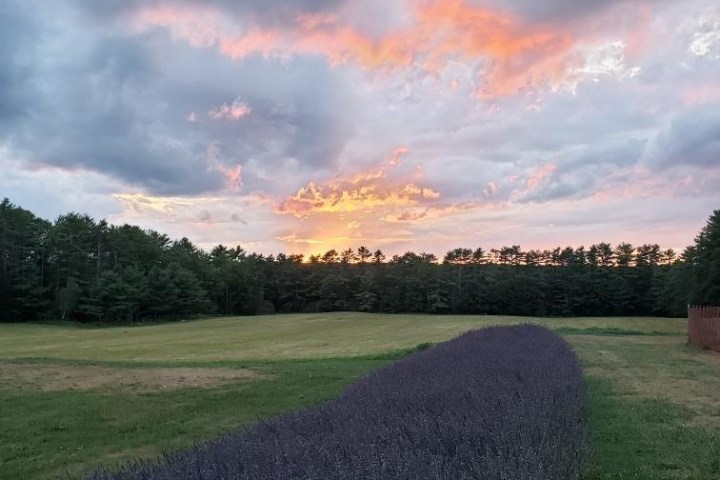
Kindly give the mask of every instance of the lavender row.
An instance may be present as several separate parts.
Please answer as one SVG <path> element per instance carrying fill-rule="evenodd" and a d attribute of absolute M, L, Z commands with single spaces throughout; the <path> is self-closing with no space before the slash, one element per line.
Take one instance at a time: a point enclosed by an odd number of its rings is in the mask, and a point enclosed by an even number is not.
<path fill-rule="evenodd" d="M 246 480 L 421 479 L 554 480 L 577 479 L 589 443 L 584 416 L 585 388 L 577 356 L 560 336 L 541 327 L 527 325 L 510 327 L 493 327 L 468 333 L 423 352 L 416 353 L 356 381 L 340 397 L 321 406 L 281 416 L 184 451 L 165 455 L 159 462 L 132 465 L 114 473 L 98 471 L 86 480 Z"/>

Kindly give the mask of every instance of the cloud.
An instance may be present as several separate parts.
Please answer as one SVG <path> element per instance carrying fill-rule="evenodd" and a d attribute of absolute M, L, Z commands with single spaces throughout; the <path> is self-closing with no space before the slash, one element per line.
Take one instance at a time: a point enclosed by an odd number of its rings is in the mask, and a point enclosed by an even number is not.
<path fill-rule="evenodd" d="M 545 0 L 540 2 L 532 0 L 505 0 L 503 5 L 510 10 L 526 18 L 534 19 L 542 22 L 559 23 L 576 20 L 580 18 L 596 15 L 619 4 L 626 3 L 626 0 L 605 0 L 601 2 L 593 0 L 575 0 L 570 2 L 563 0 Z M 489 1 L 479 0 L 477 3 L 484 5 L 496 5 L 497 3 L 493 1 Z M 660 2 L 665 0 L 654 0 Z"/>
<path fill-rule="evenodd" d="M 299 218 L 304 218 L 317 213 L 350 213 L 358 211 L 365 211 L 382 207 L 393 207 L 417 205 L 422 202 L 439 198 L 440 194 L 428 187 L 421 187 L 411 183 L 400 185 L 382 185 L 363 182 L 354 183 L 342 181 L 326 185 L 318 185 L 312 182 L 299 189 L 295 195 L 287 198 L 278 204 L 276 211 L 281 214 L 291 214 Z"/>
<path fill-rule="evenodd" d="M 720 102 L 689 109 L 675 116 L 666 127 L 658 133 L 646 151 L 645 162 L 650 165 L 668 166 L 681 164 L 701 166 L 707 168 L 717 168 L 720 163 Z"/>
<path fill-rule="evenodd" d="M 277 237 L 275 238 L 283 242 L 294 243 L 315 245 L 324 243 L 321 240 L 298 237 L 295 233 L 283 236 Z"/>
<path fill-rule="evenodd" d="M 118 181 L 99 173 L 73 169 L 35 165 L 29 165 L 12 150 L 0 143 L 0 197 L 8 197 L 15 203 L 43 218 L 52 220 L 63 214 L 73 211 L 87 213 L 99 218 L 118 211 L 118 207 L 110 194 L 123 186 Z"/>
<path fill-rule="evenodd" d="M 411 229 L 427 224 L 454 218 L 480 208 L 479 202 L 457 202 L 445 200 L 439 191 L 423 183 L 422 177 L 411 168 L 403 167 L 396 161 L 397 155 L 405 150 L 400 146 L 379 166 L 338 176 L 320 183 L 311 182 L 300 188 L 296 194 L 285 198 L 275 205 L 275 212 L 281 215 L 294 217 L 296 221 L 289 232 L 277 238 L 296 250 L 300 245 L 303 253 L 314 253 L 344 245 L 364 244 L 373 246 L 396 247 L 413 241 L 414 233 Z"/>
<path fill-rule="evenodd" d="M 343 114 L 352 104 L 352 96 L 341 91 L 342 79 L 330 74 L 327 65 L 312 59 L 298 59 L 289 64 L 259 61 L 237 64 L 228 59 L 176 44 L 161 35 L 139 36 L 93 23 L 73 9 L 73 2 L 57 2 L 51 15 L 33 15 L 30 7 L 3 9 L 1 49 L 11 61 L 0 66 L 0 141 L 5 141 L 17 154 L 33 164 L 85 169 L 111 175 L 133 186 L 159 194 L 200 194 L 224 189 L 230 181 L 239 186 L 241 169 L 244 183 L 254 189 L 267 187 L 253 168 L 242 167 L 253 163 L 269 168 L 295 162 L 302 171 L 335 163 L 352 129 L 352 119 Z M 233 159 L 227 171 L 207 163 L 206 150 L 213 142 L 221 145 L 226 156 Z M 52 21 L 59 19 L 65 22 L 81 22 L 72 29 L 54 28 Z M 210 112 L 204 123 L 197 112 Z M 30 42 L 30 38 L 44 37 L 46 42 Z"/>
<path fill-rule="evenodd" d="M 714 60 L 720 59 L 720 11 L 716 11 L 698 19 L 695 23 L 690 41 L 688 47 L 689 52 L 699 57 L 703 57 Z"/>
<path fill-rule="evenodd" d="M 159 192 L 185 191 L 194 192 L 215 188 L 220 182 L 219 176 L 205 170 L 202 155 L 189 144 L 176 140 L 174 133 L 157 121 L 157 104 L 149 103 L 156 92 L 152 65 L 146 51 L 136 41 L 117 39 L 98 39 L 88 42 L 86 36 L 91 32 L 79 33 L 63 32 L 55 39 L 61 44 L 82 41 L 95 45 L 78 51 L 79 57 L 70 62 L 57 61 L 41 52 L 31 58 L 38 62 L 31 66 L 46 79 L 31 78 L 16 87 L 18 98 L 25 99 L 22 108 L 15 110 L 14 121 L 5 129 L 6 139 L 14 149 L 30 162 L 67 168 L 77 167 L 115 175 L 128 181 L 148 186 Z M 14 71 L 12 66 L 1 65 L 0 72 Z M 3 35 L 13 42 L 13 32 L 4 31 Z M 47 34 L 36 28 L 34 35 Z M 13 55 L 22 55 L 20 50 Z"/>
<path fill-rule="evenodd" d="M 223 158 L 220 146 L 217 142 L 213 142 L 208 147 L 206 152 L 208 164 L 222 175 L 225 181 L 226 188 L 235 192 L 239 192 L 243 186 L 242 175 L 242 166 L 238 164 L 231 166 L 226 164 L 226 162 Z"/>
<path fill-rule="evenodd" d="M 525 182 L 526 185 L 529 190 L 533 190 L 537 188 L 540 184 L 554 172 L 557 170 L 557 166 L 552 164 L 547 164 L 541 166 L 537 168 Z"/>
<path fill-rule="evenodd" d="M 214 46 L 223 54 L 235 59 L 241 59 L 256 54 L 268 57 L 285 57 L 289 55 L 324 55 L 334 66 L 351 62 L 369 70 L 417 67 L 433 74 L 449 61 L 456 59 L 479 62 L 480 84 L 477 94 L 483 96 L 506 95 L 528 87 L 557 83 L 563 79 L 572 63 L 573 38 L 566 33 L 527 21 L 507 11 L 477 6 L 463 0 L 436 0 L 410 3 L 410 23 L 404 23 L 379 35 L 366 33 L 356 26 L 354 20 L 342 17 L 341 10 L 299 11 L 293 19 L 284 15 L 282 25 L 267 26 L 262 22 L 255 22 L 248 28 L 227 26 L 219 4 L 208 4 L 201 9 L 189 4 L 181 4 L 174 7 L 145 5 L 128 12 L 133 18 L 137 29 L 147 31 L 157 27 L 170 29 L 173 35 L 199 47 Z"/>
<path fill-rule="evenodd" d="M 481 208 L 481 203 L 475 203 L 453 204 L 448 205 L 430 206 L 416 207 L 397 210 L 382 217 L 379 219 L 386 222 L 395 223 L 418 223 L 453 216 Z"/>
<path fill-rule="evenodd" d="M 398 147 L 393 152 L 388 163 L 392 166 L 396 166 L 399 165 L 403 157 L 408 153 L 409 149 L 406 147 Z"/>
<path fill-rule="evenodd" d="M 208 11 L 217 12 L 223 16 L 235 19 L 250 19 L 254 22 L 265 26 L 280 25 L 293 21 L 297 16 L 307 12 L 314 13 L 334 12 L 349 2 L 345 0 L 284 0 L 269 2 L 262 0 L 247 0 L 240 2 L 229 0 L 182 0 L 174 1 L 171 9 L 165 0 L 131 0 L 120 2 L 112 0 L 79 0 L 85 11 L 102 18 L 124 18 L 128 15 L 133 15 L 140 11 L 158 12 L 157 17 L 171 17 L 178 12 L 189 12 Z"/>
<path fill-rule="evenodd" d="M 295 195 L 287 197 L 277 204 L 276 212 L 280 214 L 290 214 L 298 218 L 307 218 L 314 215 L 338 213 L 349 214 L 359 212 L 384 211 L 427 204 L 433 204 L 441 201 L 441 194 L 431 187 L 418 185 L 414 180 L 405 178 L 397 168 L 399 164 L 398 157 L 408 151 L 403 146 L 395 149 L 389 159 L 383 165 L 364 171 L 359 171 L 346 176 L 339 176 L 320 184 L 312 181 L 299 189 Z M 351 222 L 347 225 L 355 225 L 357 222 Z"/>
<path fill-rule="evenodd" d="M 268 227 L 267 216 L 270 212 L 267 200 L 261 196 L 248 194 L 239 196 L 234 194 L 189 197 L 183 196 L 155 196 L 136 192 L 134 193 L 116 193 L 111 196 L 121 208 L 107 217 L 108 221 L 114 224 L 128 223 L 141 225 L 167 234 L 176 239 L 188 236 L 201 247 L 208 250 L 219 243 L 230 245 L 240 245 L 248 248 L 251 244 L 256 249 L 273 251 L 279 246 L 272 241 L 272 228 Z"/>
<path fill-rule="evenodd" d="M 241 242 L 269 252 L 296 247 L 311 251 L 363 244 L 377 248 L 442 251 L 471 241 L 486 244 L 586 241 L 594 236 L 641 238 L 640 226 L 661 236 L 644 241 L 679 242 L 680 235 L 652 208 L 667 209 L 679 225 L 699 224 L 718 200 L 718 109 L 717 6 L 707 0 L 634 2 L 453 0 L 365 1 L 330 0 L 268 1 L 61 0 L 50 2 L 12 0 L 0 13 L 0 192 L 49 216 L 69 210 L 82 210 L 196 239 L 204 245 Z M 687 242 L 698 229 L 688 227 Z"/>
<path fill-rule="evenodd" d="M 208 116 L 213 119 L 219 120 L 226 119 L 224 120 L 236 121 L 248 115 L 252 112 L 252 108 L 246 103 L 238 99 L 236 99 L 229 105 L 225 103 L 217 107 L 212 109 L 208 112 Z"/>
<path fill-rule="evenodd" d="M 36 55 L 36 47 L 33 41 L 34 35 L 38 30 L 37 19 L 31 15 L 29 4 L 11 3 L 0 8 L 0 32 L 2 32 L 0 39 L 0 56 L 3 60 L 0 66 L 0 134 L 22 117 L 27 114 L 27 107 L 32 98 L 36 95 L 36 86 L 34 80 L 36 68 L 31 59 Z"/>

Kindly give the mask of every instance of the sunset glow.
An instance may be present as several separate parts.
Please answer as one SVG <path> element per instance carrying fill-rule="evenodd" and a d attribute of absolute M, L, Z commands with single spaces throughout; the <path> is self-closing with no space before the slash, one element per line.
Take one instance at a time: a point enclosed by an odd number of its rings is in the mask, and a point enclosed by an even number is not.
<path fill-rule="evenodd" d="M 49 219 L 71 210 L 189 238 L 205 249 L 222 242 L 267 254 L 281 252 L 310 254 L 362 245 L 392 254 L 409 250 L 442 253 L 452 248 L 520 244 L 529 249 L 608 242 L 659 243 L 668 248 L 685 248 L 720 199 L 720 7 L 708 0 L 630 2 L 451 0 L 240 2 L 182 0 L 173 2 L 12 1 L 0 14 L 0 52 L 5 60 L 0 70 L 0 195 Z"/>

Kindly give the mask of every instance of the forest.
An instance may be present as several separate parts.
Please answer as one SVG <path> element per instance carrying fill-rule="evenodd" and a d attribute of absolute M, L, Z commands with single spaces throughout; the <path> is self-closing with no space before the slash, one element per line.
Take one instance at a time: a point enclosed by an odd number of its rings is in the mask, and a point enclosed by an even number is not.
<path fill-rule="evenodd" d="M 587 247 L 560 247 L 550 250 L 523 250 L 520 246 L 456 248 L 441 256 L 412 252 L 388 257 L 380 250 L 372 251 L 363 246 L 308 256 L 290 254 L 264 255 L 245 251 L 242 247 L 218 245 L 207 253 L 185 238 L 175 240 L 162 233 L 130 225 L 111 225 L 83 214 L 69 213 L 50 222 L 4 199 L 0 205 L 0 321 L 66 321 L 119 323 L 179 318 L 202 314 L 235 315 L 329 311 L 353 311 L 399 313 L 484 314 L 544 316 L 685 316 L 687 304 L 720 304 L 720 210 L 714 211 L 692 244 L 680 253 L 652 244 L 641 245 L 598 243 Z"/>

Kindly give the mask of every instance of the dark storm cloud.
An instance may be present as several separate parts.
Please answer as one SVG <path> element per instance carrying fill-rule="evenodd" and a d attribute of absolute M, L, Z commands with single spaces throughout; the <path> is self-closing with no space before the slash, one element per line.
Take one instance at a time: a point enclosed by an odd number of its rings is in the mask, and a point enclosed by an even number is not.
<path fill-rule="evenodd" d="M 562 22 L 589 16 L 593 14 L 619 4 L 641 3 L 624 0 L 507 0 L 501 3 L 494 0 L 469 0 L 473 3 L 491 8 L 501 8 L 510 10 L 528 19 L 544 22 Z M 655 4 L 668 1 L 666 0 L 654 0 Z"/>
<path fill-rule="evenodd" d="M 316 13 L 334 13 L 344 6 L 352 4 L 349 0 L 226 0 L 178 0 L 171 2 L 164 0 L 78 0 L 85 10 L 95 15 L 106 16 L 122 15 L 142 7 L 168 5 L 175 7 L 211 7 L 238 18 L 246 19 L 250 17 L 257 23 L 264 25 L 278 25 L 294 21 L 299 14 Z M 624 3 L 629 4 L 629 0 L 509 0 L 502 2 L 494 0 L 468 0 L 469 4 L 495 9 L 506 9 L 511 10 L 527 18 L 542 21 L 563 21 L 586 16 L 615 5 Z M 377 18 L 374 22 L 380 22 L 384 19 Z M 655 3 L 668 0 L 655 0 Z M 393 5 L 389 5 L 385 8 L 390 9 Z"/>
<path fill-rule="evenodd" d="M 27 79 L 27 85 L 43 84 L 32 92 L 19 93 L 19 98 L 24 98 L 23 112 L 6 131 L 6 138 L 11 146 L 30 162 L 68 168 L 83 168 L 108 174 L 162 193 L 188 192 L 193 193 L 217 187 L 221 184 L 220 173 L 208 170 L 201 150 L 194 151 L 173 137 L 153 116 L 156 106 L 152 84 L 155 74 L 139 44 L 133 41 L 120 39 L 102 39 L 90 50 L 85 58 L 75 58 L 58 66 L 40 65 L 35 71 L 44 77 Z"/>
<path fill-rule="evenodd" d="M 300 170 L 310 174 L 318 170 L 333 167 L 353 133 L 353 96 L 346 91 L 342 72 L 332 72 L 323 59 L 299 57 L 287 62 L 271 61 L 255 56 L 236 62 L 202 50 L 181 48 L 175 45 L 176 54 L 164 64 L 165 76 L 184 79 L 167 85 L 164 95 L 171 100 L 173 129 L 189 132 L 199 144 L 216 143 L 228 161 L 246 165 L 250 162 L 265 169 L 265 177 L 283 176 L 282 166 L 289 160 L 296 162 Z M 235 100 L 247 104 L 252 110 L 250 114 L 236 121 L 209 118 L 208 112 L 222 104 L 230 105 Z M 247 191 L 262 187 L 270 194 L 273 190 L 275 181 L 259 180 L 256 170 L 244 168 L 243 182 Z M 190 123 L 184 119 L 192 111 L 198 120 Z"/>
<path fill-rule="evenodd" d="M 0 131 L 2 135 L 3 126 L 16 120 L 25 113 L 27 103 L 33 95 L 32 87 L 28 81 L 32 78 L 34 67 L 32 61 L 34 53 L 34 39 L 38 27 L 24 7 L 20 6 L 16 8 L 0 8 Z"/>
<path fill-rule="evenodd" d="M 591 14 L 596 11 L 619 3 L 623 3 L 624 0 L 545 0 L 541 1 L 533 0 L 509 0 L 508 5 L 526 17 L 543 20 L 564 20 Z"/>
<path fill-rule="evenodd" d="M 239 98 L 252 108 L 252 113 L 240 122 L 205 122 L 209 133 L 218 137 L 222 142 L 244 158 L 256 157 L 272 164 L 288 157 L 298 159 L 305 167 L 320 168 L 333 164 L 352 132 L 352 103 L 337 72 L 332 73 L 322 59 L 299 58 L 286 63 L 265 60 L 258 57 L 252 57 L 231 66 L 232 72 L 225 70 L 225 66 L 215 67 L 229 62 L 220 58 L 215 66 L 209 62 L 198 72 L 186 74 L 192 76 L 204 73 L 206 79 L 210 75 L 216 85 L 203 87 L 204 97 L 193 96 L 193 105 L 187 105 L 202 114 L 215 105 L 232 102 L 234 98 Z"/>
<path fill-rule="evenodd" d="M 266 26 L 287 24 L 295 21 L 299 14 L 332 12 L 349 1 L 347 0 L 246 0 L 239 1 L 233 0 L 182 0 L 170 2 L 159 0 L 131 0 L 127 1 L 109 0 L 78 0 L 79 4 L 89 13 L 105 17 L 110 17 L 125 14 L 141 8 L 157 6 L 171 6 L 175 8 L 190 7 L 210 7 L 218 10 L 237 19 L 252 20 L 254 24 Z"/>
<path fill-rule="evenodd" d="M 18 3 L 0 12 L 0 53 L 11 61 L 0 64 L 0 140 L 32 164 L 87 169 L 104 173 L 157 194 L 194 194 L 216 190 L 223 186 L 222 164 L 229 168 L 252 159 L 273 170 L 289 157 L 310 170 L 333 164 L 350 133 L 346 103 L 337 79 L 328 73 L 328 66 L 320 60 L 267 61 L 253 56 L 238 63 L 212 52 L 172 42 L 166 32 L 158 31 L 139 36 L 103 33 L 93 22 L 78 23 L 76 12 L 66 6 L 62 13 L 73 19 L 73 29 L 60 30 L 34 17 Z M 252 114 L 239 121 L 209 118 L 208 111 L 240 99 L 252 107 Z M 253 189 L 253 171 L 245 170 L 243 184 Z M 218 145 L 219 155 L 210 159 L 207 152 L 210 145 Z M 190 122 L 185 118 L 193 112 L 198 122 Z"/>

